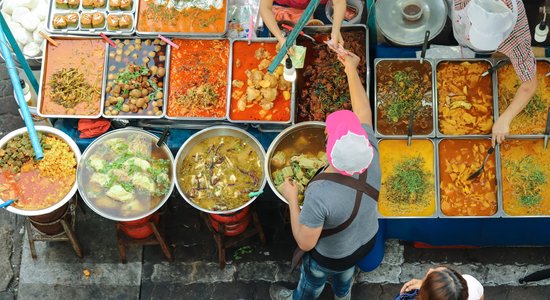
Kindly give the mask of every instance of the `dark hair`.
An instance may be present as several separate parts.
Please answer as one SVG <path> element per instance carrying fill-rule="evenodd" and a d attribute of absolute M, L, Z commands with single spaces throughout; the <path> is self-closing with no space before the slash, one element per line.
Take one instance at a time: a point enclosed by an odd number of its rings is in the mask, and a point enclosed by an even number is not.
<path fill-rule="evenodd" d="M 467 283 L 460 273 L 448 267 L 443 267 L 443 269 L 435 270 L 427 275 L 423 282 L 416 300 L 468 300 L 468 290 Z"/>

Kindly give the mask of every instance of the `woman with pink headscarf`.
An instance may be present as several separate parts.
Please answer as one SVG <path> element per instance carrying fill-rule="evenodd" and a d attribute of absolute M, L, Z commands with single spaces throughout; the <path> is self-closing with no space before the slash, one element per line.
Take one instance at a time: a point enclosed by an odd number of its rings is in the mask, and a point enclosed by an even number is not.
<path fill-rule="evenodd" d="M 338 58 L 345 67 L 349 85 L 353 111 L 343 110 L 332 113 L 327 117 L 326 124 L 327 143 L 326 151 L 329 164 L 316 175 L 306 188 L 304 203 L 301 211 L 298 202 L 298 187 L 287 177 L 281 191 L 289 204 L 292 233 L 300 249 L 307 252 L 302 258 L 300 282 L 294 291 L 276 285 L 271 286 L 270 295 L 272 299 L 315 299 L 319 297 L 329 276 L 333 279 L 331 285 L 336 299 L 351 299 L 351 289 L 356 264 L 373 251 L 378 233 L 377 201 L 381 180 L 380 160 L 372 125 L 372 114 L 367 96 L 357 71 L 360 58 L 346 51 L 341 51 Z"/>

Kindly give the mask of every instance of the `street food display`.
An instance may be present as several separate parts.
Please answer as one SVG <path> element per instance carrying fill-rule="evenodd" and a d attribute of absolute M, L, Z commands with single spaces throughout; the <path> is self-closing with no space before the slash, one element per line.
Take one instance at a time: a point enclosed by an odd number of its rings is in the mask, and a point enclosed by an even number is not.
<path fill-rule="evenodd" d="M 491 76 L 480 76 L 489 69 L 491 63 L 484 61 L 448 61 L 437 64 L 437 93 L 439 128 L 439 132 L 444 135 L 481 135 L 490 134 L 493 123 L 493 92 Z"/>
<path fill-rule="evenodd" d="M 297 70 L 297 114 L 296 119 L 298 122 L 307 121 L 324 121 L 327 115 L 334 111 L 342 109 L 351 109 L 350 95 L 346 75 L 342 63 L 338 60 L 335 52 L 330 50 L 322 41 L 330 39 L 330 33 L 320 33 L 312 35 L 317 42 L 313 43 L 310 39 L 299 39 L 298 44 L 306 47 L 307 50 L 304 68 Z M 358 69 L 362 84 L 366 87 L 367 70 L 365 32 L 363 31 L 341 32 L 345 43 L 344 47 L 361 58 Z"/>
<path fill-rule="evenodd" d="M 239 137 L 219 135 L 207 138 L 194 145 L 189 151 L 181 163 L 177 173 L 178 183 L 183 192 L 197 205 L 207 210 L 214 211 L 228 211 L 240 207 L 250 201 L 249 193 L 258 191 L 262 187 L 264 177 L 261 160 L 259 154 L 250 142 Z"/>
<path fill-rule="evenodd" d="M 47 42 L 47 46 L 42 71 L 41 87 L 38 99 L 38 110 L 41 115 L 49 117 L 65 117 L 98 118 L 101 113 L 101 91 L 103 82 L 105 55 L 105 45 L 100 39 L 63 39 L 58 47 Z"/>
<path fill-rule="evenodd" d="M 537 61 L 537 71 L 536 75 L 538 83 L 536 92 L 527 105 L 512 121 L 510 125 L 510 134 L 514 135 L 527 134 L 525 135 L 539 134 L 543 134 L 545 129 L 547 111 L 550 106 L 550 77 L 546 76 L 550 71 L 550 62 L 546 61 Z M 498 70 L 498 106 L 499 114 L 503 113 L 512 101 L 521 83 L 512 65 L 508 64 Z"/>
<path fill-rule="evenodd" d="M 379 144 L 380 157 L 382 174 L 382 182 L 378 202 L 378 206 L 380 214 L 386 217 L 412 217 L 433 216 L 436 211 L 435 191 L 434 146 L 433 142 L 429 140 L 414 140 L 409 147 L 405 140 L 382 140 Z"/>
<path fill-rule="evenodd" d="M 160 118 L 163 114 L 165 99 L 164 88 L 167 82 L 166 78 L 167 68 L 167 52 L 168 48 L 166 42 L 159 39 L 137 39 L 115 40 L 116 47 L 108 47 L 107 80 L 104 101 L 104 117 L 123 116 L 127 118 L 139 117 L 144 118 Z"/>
<path fill-rule="evenodd" d="M 318 170 L 327 164 L 327 160 L 324 140 L 325 140 L 324 128 L 320 127 L 305 127 L 286 136 L 275 148 L 272 156 L 268 158 L 270 163 L 271 179 L 279 192 L 284 180 L 288 177 L 292 178 L 298 187 L 299 193 L 298 198 L 300 205 L 304 202 L 304 191 L 310 180 L 314 177 Z"/>
<path fill-rule="evenodd" d="M 35 159 L 33 149 L 27 132 L 9 139 L 0 149 L 0 199 L 6 201 L 10 199 L 16 200 L 13 205 L 17 209 L 34 211 L 45 209 L 54 205 L 66 197 L 73 187 L 76 177 L 77 158 L 68 143 L 55 134 L 38 132 L 38 138 L 44 152 L 44 157 L 40 160 Z"/>
<path fill-rule="evenodd" d="M 138 34 L 151 34 L 160 33 L 174 35 L 213 35 L 220 36 L 226 33 L 227 26 L 227 12 L 228 0 L 193 0 L 185 1 L 163 0 L 139 0 L 137 27 Z"/>
<path fill-rule="evenodd" d="M 511 140 L 501 145 L 502 195 L 503 209 L 506 214 L 512 216 L 531 216 L 550 215 L 550 196 L 548 192 L 550 185 L 550 151 L 543 148 L 543 140 Z"/>
<path fill-rule="evenodd" d="M 407 135 L 410 114 L 414 110 L 413 134 L 418 135 L 428 135 L 432 133 L 434 128 L 433 121 L 433 99 L 432 66 L 427 60 L 421 65 L 419 61 L 413 60 L 382 60 L 377 63 L 376 68 L 376 126 L 377 132 L 383 135 Z"/>
<path fill-rule="evenodd" d="M 247 41 L 235 41 L 233 44 L 233 51 L 231 93 L 231 98 L 228 117 L 231 121 L 251 121 L 287 123 L 291 121 L 291 91 L 292 83 L 286 81 L 283 76 L 283 65 L 278 66 L 273 74 L 270 74 L 267 69 L 276 53 L 276 41 L 262 42 L 252 42 L 249 46 Z"/>
<path fill-rule="evenodd" d="M 99 36 L 100 33 L 114 35 L 132 35 L 135 31 L 135 25 L 137 6 L 137 0 L 57 0 L 51 1 L 47 25 L 48 30 L 53 33 L 64 34 L 92 35 Z"/>
<path fill-rule="evenodd" d="M 78 169 L 78 181 L 80 193 L 89 206 L 97 212 L 106 217 L 116 220 L 138 219 L 143 217 L 159 208 L 171 193 L 173 187 L 172 172 L 172 158 L 171 154 L 166 146 L 156 146 L 157 138 L 150 134 L 139 130 L 131 130 L 123 129 L 103 135 L 87 148 Z"/>
<path fill-rule="evenodd" d="M 228 74 L 228 64 L 230 48 L 229 40 L 210 40 L 174 39 L 173 41 L 180 49 L 171 48 L 171 59 L 167 109 L 166 114 L 168 118 L 195 118 L 220 119 L 225 117 L 226 112 Z"/>
<path fill-rule="evenodd" d="M 490 140 L 443 139 L 439 144 L 440 207 L 442 212 L 445 216 L 491 216 L 497 213 L 496 164 L 495 154 L 490 156 L 481 175 L 472 180 L 468 180 L 468 177 L 481 167 L 483 161 L 491 144 Z"/>

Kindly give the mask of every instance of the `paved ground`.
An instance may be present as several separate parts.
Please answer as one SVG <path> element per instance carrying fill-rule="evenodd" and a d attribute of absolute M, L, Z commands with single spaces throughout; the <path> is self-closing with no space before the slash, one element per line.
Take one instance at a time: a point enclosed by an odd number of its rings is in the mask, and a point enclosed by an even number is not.
<path fill-rule="evenodd" d="M 173 196 L 167 204 L 169 209 L 165 216 L 169 243 L 175 257 L 174 262 L 166 262 L 158 246 L 134 247 L 128 248 L 128 264 L 120 264 L 116 243 L 114 223 L 99 216 L 87 208 L 77 210 L 76 232 L 84 251 L 84 259 L 77 258 L 68 243 L 37 243 L 38 260 L 31 258 L 26 236 L 22 226 L 24 219 L 0 210 L 0 299 L 268 299 L 268 287 L 274 281 L 293 288 L 299 276 L 288 272 L 290 255 L 294 245 L 289 227 L 282 216 L 280 202 L 272 195 L 267 194 L 255 203 L 268 238 L 268 246 L 262 247 L 256 238 L 227 252 L 227 258 L 230 262 L 223 271 L 219 269 L 213 240 L 197 211 L 188 205 L 178 196 Z M 446 264 L 478 277 L 485 287 L 485 299 L 550 299 L 550 280 L 520 287 L 517 279 L 527 274 L 544 268 L 550 264 L 550 253 L 547 248 L 422 249 L 417 249 L 396 241 L 388 241 L 386 248 L 386 256 L 381 266 L 371 273 L 358 273 L 353 291 L 353 299 L 393 299 L 403 282 L 413 277 L 420 277 L 431 265 Z M 0 65 L 0 136 L 23 125 L 18 116 L 4 65 Z M 252 253 L 237 256 L 235 251 L 243 246 L 251 247 Z M 329 286 L 322 295 L 322 299 L 332 299 Z M 85 271 L 89 271 L 91 276 L 85 276 Z"/>

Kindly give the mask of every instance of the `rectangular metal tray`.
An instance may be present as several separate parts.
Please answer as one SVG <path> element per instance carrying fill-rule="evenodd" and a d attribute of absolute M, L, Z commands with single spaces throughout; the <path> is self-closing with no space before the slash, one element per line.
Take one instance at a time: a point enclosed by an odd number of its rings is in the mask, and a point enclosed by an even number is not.
<path fill-rule="evenodd" d="M 353 25 L 342 25 L 341 32 L 345 32 L 364 31 L 365 35 L 365 47 L 366 51 L 365 55 L 366 61 L 366 84 L 365 88 L 368 97 L 369 93 L 370 87 L 370 74 L 371 74 L 369 62 L 370 61 L 369 50 L 369 32 L 367 26 L 360 24 L 355 24 Z M 305 26 L 302 31 L 306 34 L 311 35 L 322 33 L 323 34 L 330 34 L 332 30 L 332 25 L 324 25 L 320 26 Z M 298 123 L 298 109 L 297 105 L 300 100 L 301 95 L 296 97 L 294 112 L 295 110 L 295 115 L 293 121 L 294 123 Z M 301 88 L 298 83 L 295 88 Z"/>
<path fill-rule="evenodd" d="M 187 38 L 194 40 L 229 40 L 229 51 L 227 71 L 226 101 L 226 114 L 222 117 L 174 117 L 168 116 L 167 112 L 168 108 L 169 95 L 167 95 L 166 100 L 163 111 L 164 118 L 171 120 L 194 121 L 200 122 L 221 121 L 226 120 L 228 115 L 227 112 L 227 107 L 229 106 L 228 99 L 230 100 L 230 89 L 232 74 L 232 70 L 231 65 L 233 52 L 232 41 L 226 38 L 215 38 L 204 37 L 200 38 Z M 169 84 L 170 81 L 170 70 L 168 69 L 167 74 L 167 78 Z"/>
<path fill-rule="evenodd" d="M 378 105 L 377 88 L 377 72 L 376 72 L 378 64 L 382 61 L 419 61 L 419 59 L 397 58 L 399 59 L 381 59 L 377 58 L 374 62 L 374 101 L 374 112 L 375 135 L 379 138 L 389 139 L 400 138 L 407 138 L 407 135 L 386 135 L 382 134 L 378 131 L 377 116 Z M 413 131 L 413 137 L 430 138 L 434 138 L 436 130 L 436 116 L 437 118 L 435 106 L 437 105 L 436 100 L 436 95 L 435 70 L 433 61 L 429 59 L 424 60 L 431 64 L 432 72 L 431 80 L 432 82 L 432 123 L 433 129 L 431 133 L 426 135 L 415 135 Z"/>
<path fill-rule="evenodd" d="M 45 75 L 47 63 L 47 47 L 50 42 L 46 40 L 42 48 L 43 58 L 43 62 L 41 68 L 39 86 L 40 87 L 37 96 L 37 104 L 36 108 L 39 116 L 49 118 L 72 118 L 91 119 L 95 119 L 100 118 L 104 109 L 104 102 L 102 97 L 101 98 L 100 109 L 98 114 L 90 116 L 91 115 L 57 115 L 45 114 L 41 113 L 42 101 L 43 96 L 42 93 L 45 86 Z M 55 40 L 59 40 L 61 44 L 63 40 L 90 39 L 97 39 L 97 37 L 74 37 L 54 36 L 50 36 Z M 105 87 L 105 78 L 103 78 L 101 90 L 102 95 L 103 95 Z M 104 62 L 106 65 L 108 56 L 106 52 Z M 104 77 L 105 75 L 105 69 L 104 71 Z"/>
<path fill-rule="evenodd" d="M 229 81 L 228 85 L 229 89 L 228 95 L 226 116 L 229 121 L 233 123 L 240 123 L 261 124 L 264 126 L 270 124 L 290 124 L 293 122 L 295 114 L 295 103 L 296 85 L 293 81 L 291 88 L 290 111 L 290 116 L 289 120 L 281 121 L 250 120 L 235 120 L 231 119 L 230 114 L 231 108 L 233 72 L 232 73 L 233 65 L 233 60 L 234 56 L 233 54 L 229 63 L 230 73 Z M 277 40 L 274 38 L 258 38 L 252 39 L 252 43 L 277 43 Z M 246 39 L 231 39 L 231 53 L 234 53 L 233 46 L 234 48 L 234 43 L 240 41 L 245 42 L 249 41 Z"/>
<path fill-rule="evenodd" d="M 435 119 L 436 137 L 441 138 L 483 138 L 490 137 L 491 133 L 483 135 L 478 134 L 468 135 L 447 135 L 440 132 L 439 127 L 439 111 L 438 107 L 439 99 L 437 83 L 437 70 L 440 63 L 450 61 L 458 62 L 473 61 L 486 61 L 492 66 L 494 65 L 494 61 L 491 59 L 437 59 L 434 63 L 434 99 L 435 97 L 434 107 L 435 111 L 434 115 Z M 491 76 L 492 80 L 493 100 L 493 120 L 496 120 L 497 109 L 494 105 L 494 101 L 498 96 L 498 91 L 495 87 L 496 75 L 494 72 Z"/>
<path fill-rule="evenodd" d="M 424 138 L 416 136 L 412 138 L 412 144 L 416 139 L 416 141 L 421 140 L 427 140 L 431 141 L 433 146 L 434 164 L 434 172 L 433 176 L 434 184 L 434 192 L 435 210 L 433 214 L 429 216 L 386 216 L 382 215 L 378 209 L 377 210 L 378 217 L 382 219 L 423 219 L 438 218 L 440 209 L 439 204 L 440 206 L 439 195 L 439 186 L 438 182 L 439 176 L 438 171 L 439 173 L 439 167 L 436 142 L 433 138 Z M 378 139 L 378 145 L 385 140 L 393 140 L 391 139 L 383 139 Z M 381 164 L 383 163 L 381 160 Z"/>
<path fill-rule="evenodd" d="M 128 11 L 116 10 L 109 10 L 109 0 L 107 0 L 105 8 L 93 9 L 84 9 L 81 1 L 78 9 L 60 9 L 56 8 L 55 0 L 50 0 L 49 13 L 46 22 L 46 30 L 52 34 L 65 35 L 99 36 L 101 32 L 106 35 L 129 36 L 133 35 L 135 32 L 137 24 L 137 13 L 139 4 L 139 0 L 133 0 L 133 9 Z M 133 24 L 131 30 L 122 30 L 112 31 L 107 29 L 107 19 L 108 15 L 113 14 L 117 15 L 123 13 L 132 15 L 133 19 Z M 105 25 L 101 28 L 93 28 L 89 29 L 81 28 L 80 23 L 80 18 L 83 12 L 101 12 L 105 14 Z M 67 14 L 70 13 L 77 13 L 79 17 L 77 28 L 58 29 L 54 28 L 52 23 L 55 15 L 60 14 Z"/>
<path fill-rule="evenodd" d="M 109 64 L 110 60 L 109 55 L 109 51 L 112 46 L 106 42 L 106 57 L 104 71 L 104 81 L 102 93 L 102 102 L 103 106 L 102 113 L 102 117 L 109 119 L 159 119 L 164 117 L 165 107 L 167 104 L 167 97 L 166 88 L 168 84 L 168 78 L 167 74 L 169 73 L 170 65 L 170 54 L 171 48 L 169 44 L 166 44 L 166 54 L 165 66 L 166 74 L 163 80 L 163 106 L 162 111 L 163 113 L 159 116 L 137 115 L 117 115 L 113 116 L 105 115 L 104 110 L 105 112 L 106 89 L 108 82 Z M 148 40 L 146 39 L 155 40 L 152 38 L 146 38 L 132 37 L 130 38 L 121 38 L 120 41 L 127 40 L 136 40 L 134 39 Z"/>
<path fill-rule="evenodd" d="M 147 37 L 158 36 L 159 34 L 174 37 L 221 37 L 225 36 L 228 30 L 229 16 L 229 0 L 222 0 L 225 1 L 225 26 L 223 32 L 214 33 L 180 32 L 155 32 L 141 31 L 137 30 L 137 26 L 139 15 L 139 7 L 136 11 L 136 16 L 135 33 L 139 36 Z M 142 0 L 134 0 L 139 2 Z"/>
<path fill-rule="evenodd" d="M 495 116 L 495 121 L 500 116 L 499 111 L 499 103 L 498 90 L 499 86 L 498 79 L 498 70 L 495 71 L 494 83 L 494 87 L 496 95 L 494 98 Z M 544 134 L 540 133 L 542 134 L 518 134 L 508 135 L 507 138 L 521 139 L 524 138 L 539 138 L 544 137 Z M 537 58 L 536 61 L 541 61 L 546 62 L 550 64 L 550 58 Z M 501 59 L 495 61 L 495 64 L 499 63 L 500 61 L 509 60 L 507 59 Z"/>
<path fill-rule="evenodd" d="M 502 218 L 548 218 L 550 215 L 510 215 L 505 212 L 503 204 L 503 193 L 502 162 L 502 154 L 500 150 L 500 146 L 496 148 L 499 150 L 496 154 L 498 154 L 497 159 L 497 163 L 496 167 L 498 172 L 499 172 L 500 176 L 498 176 L 499 181 L 498 182 L 498 197 L 499 203 L 501 210 L 501 214 Z M 533 137 L 527 136 L 523 136 L 510 138 L 516 140 L 542 140 L 542 136 Z M 550 149 L 545 150 L 550 152 Z"/>
<path fill-rule="evenodd" d="M 498 195 L 498 189 L 501 183 L 501 175 L 499 167 L 500 150 L 498 146 L 497 146 L 493 155 L 495 155 L 495 178 L 497 187 L 496 196 L 497 206 L 497 210 L 495 214 L 491 216 L 448 216 L 443 213 L 441 209 L 441 188 L 440 184 L 441 180 L 441 172 L 439 167 L 440 163 L 440 159 L 439 146 L 442 140 L 451 139 L 461 139 L 459 138 L 453 137 L 451 138 L 435 139 L 436 143 L 436 151 L 437 155 L 436 159 L 438 172 L 437 173 L 437 194 L 438 216 L 439 218 L 460 219 L 500 218 L 502 215 L 502 205 L 501 200 Z M 488 137 L 473 137 L 467 136 L 466 139 L 477 140 L 486 140 Z M 464 139 L 464 137 L 461 138 Z"/>

